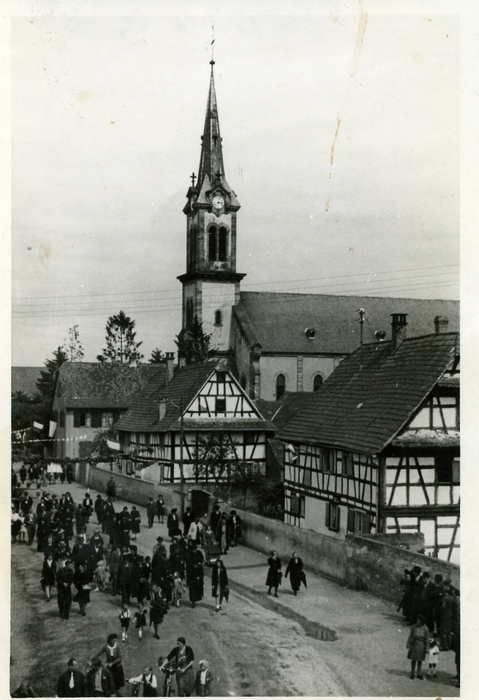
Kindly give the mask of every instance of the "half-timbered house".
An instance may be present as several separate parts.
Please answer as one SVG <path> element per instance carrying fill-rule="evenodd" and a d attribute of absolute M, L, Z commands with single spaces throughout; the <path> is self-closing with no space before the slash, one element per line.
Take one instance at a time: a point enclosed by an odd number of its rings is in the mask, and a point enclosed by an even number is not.
<path fill-rule="evenodd" d="M 169 483 L 180 482 L 182 469 L 185 482 L 214 482 L 217 475 L 198 471 L 198 456 L 203 445 L 213 436 L 220 437 L 228 446 L 228 460 L 253 463 L 264 471 L 267 434 L 274 432 L 273 426 L 265 420 L 229 370 L 216 362 L 208 362 L 181 367 L 165 389 L 159 380 L 154 380 L 137 395 L 130 409 L 116 424 L 121 449 L 126 459 L 134 460 L 144 465 L 157 463 L 160 469 L 160 480 Z"/>
<path fill-rule="evenodd" d="M 342 362 L 317 393 L 303 396 L 301 407 L 279 434 L 285 445 L 285 518 L 288 523 L 342 538 L 348 533 L 358 534 L 420 532 L 424 535 L 425 553 L 457 563 L 459 555 L 459 477 L 460 454 L 458 333 L 448 333 L 405 339 L 406 317 L 402 314 L 393 314 L 393 341 L 363 345 Z"/>

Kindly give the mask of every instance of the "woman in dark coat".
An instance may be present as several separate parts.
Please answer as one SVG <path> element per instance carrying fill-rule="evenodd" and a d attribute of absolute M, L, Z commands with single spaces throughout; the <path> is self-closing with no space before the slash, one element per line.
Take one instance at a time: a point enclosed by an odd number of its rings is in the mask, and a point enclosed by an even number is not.
<path fill-rule="evenodd" d="M 306 578 L 303 570 L 304 566 L 302 561 L 293 550 L 292 557 L 287 566 L 285 573 L 285 578 L 287 578 L 289 573 L 291 587 L 295 596 L 296 596 L 302 582 L 306 588 Z"/>
<path fill-rule="evenodd" d="M 158 630 L 158 625 L 163 622 L 164 616 L 168 611 L 168 604 L 166 600 L 162 595 L 161 591 L 156 584 L 152 584 L 151 589 L 149 605 L 150 605 L 150 628 L 153 623 L 154 631 L 154 638 L 159 639 Z"/>
<path fill-rule="evenodd" d="M 157 513 L 159 523 L 164 523 L 164 517 L 166 512 L 164 499 L 163 495 L 159 494 L 156 504 L 156 515 Z"/>
<path fill-rule="evenodd" d="M 56 571 L 57 567 L 52 554 L 50 552 L 43 562 L 41 578 L 40 581 L 42 588 L 46 595 L 47 602 L 49 602 L 51 598 L 51 587 L 55 585 L 56 577 Z"/>
<path fill-rule="evenodd" d="M 215 599 L 216 605 L 216 611 L 220 611 L 223 598 L 225 598 L 228 602 L 229 594 L 229 584 L 227 571 L 222 560 L 218 558 L 215 563 L 212 570 L 212 595 Z"/>
<path fill-rule="evenodd" d="M 186 563 L 187 584 L 189 591 L 189 597 L 193 608 L 195 607 L 197 602 L 203 599 L 204 593 L 204 586 L 203 557 L 202 553 L 196 549 L 196 544 L 192 544 L 192 549 L 189 551 Z"/>
<path fill-rule="evenodd" d="M 87 572 L 84 566 L 80 563 L 74 575 L 73 580 L 74 585 L 77 590 L 77 593 L 75 599 L 79 605 L 81 616 L 86 616 L 86 606 L 90 601 L 90 584 L 92 580 L 91 573 Z"/>
<path fill-rule="evenodd" d="M 140 532 L 141 515 L 137 508 L 133 505 L 131 510 L 130 517 L 130 524 L 132 535 L 132 539 L 136 539 L 136 537 Z"/>
<path fill-rule="evenodd" d="M 271 589 L 274 588 L 274 596 L 278 598 L 278 587 L 281 583 L 282 576 L 281 567 L 281 559 L 277 555 L 276 551 L 273 550 L 270 557 L 268 559 L 268 565 L 269 567 L 267 575 L 266 584 L 268 587 L 268 595 L 272 594 L 271 593 Z"/>
<path fill-rule="evenodd" d="M 428 648 L 429 631 L 425 623 L 425 619 L 422 615 L 418 615 L 416 624 L 412 626 L 407 643 L 408 654 L 407 657 L 411 662 L 411 669 L 410 678 L 414 680 L 415 674 L 416 663 L 417 665 L 417 678 L 422 680 L 423 677 L 421 673 L 422 667 L 422 662 L 425 660 Z"/>

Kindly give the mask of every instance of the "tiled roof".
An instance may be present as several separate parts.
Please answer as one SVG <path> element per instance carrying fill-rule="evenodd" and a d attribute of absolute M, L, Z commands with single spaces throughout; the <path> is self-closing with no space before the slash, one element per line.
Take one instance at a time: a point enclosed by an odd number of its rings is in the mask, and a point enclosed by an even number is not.
<path fill-rule="evenodd" d="M 401 430 L 432 389 L 454 359 L 458 334 L 448 333 L 406 339 L 394 353 L 391 342 L 375 343 L 363 346 L 344 360 L 329 377 L 319 391 L 304 398 L 304 406 L 279 433 L 279 437 L 288 442 L 303 442 L 347 449 L 371 455 L 380 452 Z"/>
<path fill-rule="evenodd" d="M 276 401 L 268 401 L 260 399 L 254 402 L 258 409 L 268 420 L 272 422 L 276 429 L 279 430 L 286 426 L 299 411 L 303 410 L 305 405 L 312 400 L 313 392 L 286 392 L 280 400 Z"/>
<path fill-rule="evenodd" d="M 240 303 L 233 308 L 236 320 L 243 331 L 250 345 L 259 344 L 263 352 L 301 354 L 337 354 L 348 355 L 360 345 L 359 309 L 364 308 L 363 343 L 376 341 L 374 333 L 379 330 L 386 331 L 386 338 L 391 338 L 391 313 L 408 313 L 408 333 L 409 337 L 426 335 L 434 332 L 434 317 L 439 316 L 449 318 L 448 332 L 459 332 L 459 302 L 451 300 L 431 300 L 382 297 L 258 292 L 241 292 Z M 305 329 L 315 329 L 314 340 L 305 336 Z"/>
<path fill-rule="evenodd" d="M 35 396 L 38 392 L 36 386 L 36 381 L 40 378 L 42 369 L 46 371 L 46 367 L 12 367 L 11 372 L 11 393 L 21 391 L 31 397 Z"/>
<path fill-rule="evenodd" d="M 115 424 L 115 429 L 128 431 L 149 432 L 164 432 L 170 430 L 178 430 L 180 426 L 181 409 L 185 410 L 189 404 L 201 389 L 212 373 L 218 365 L 217 361 L 193 364 L 180 368 L 169 384 L 167 390 L 160 391 L 160 386 L 153 383 L 147 387 L 136 396 L 129 411 Z M 259 419 L 238 419 L 232 420 L 219 418 L 211 420 L 184 418 L 184 429 L 202 427 L 206 430 L 242 430 L 246 429 L 259 430 L 272 430 L 272 426 L 268 423 Z M 168 398 L 164 417 L 159 421 L 159 397 L 167 394 Z"/>
<path fill-rule="evenodd" d="M 134 367 L 124 364 L 102 363 L 73 363 L 67 362 L 60 367 L 56 395 L 64 400 L 66 408 L 128 408 L 137 392 L 149 382 L 155 375 L 166 376 L 166 367 L 153 364 L 140 364 Z"/>

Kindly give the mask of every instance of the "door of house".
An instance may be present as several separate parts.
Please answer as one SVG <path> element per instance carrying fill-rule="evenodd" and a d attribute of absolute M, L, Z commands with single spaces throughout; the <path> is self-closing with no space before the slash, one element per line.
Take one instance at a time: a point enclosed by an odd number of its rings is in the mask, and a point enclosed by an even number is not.
<path fill-rule="evenodd" d="M 208 513 L 209 506 L 209 502 L 211 494 L 209 492 L 201 490 L 191 490 L 191 506 L 194 517 L 201 517 Z"/>

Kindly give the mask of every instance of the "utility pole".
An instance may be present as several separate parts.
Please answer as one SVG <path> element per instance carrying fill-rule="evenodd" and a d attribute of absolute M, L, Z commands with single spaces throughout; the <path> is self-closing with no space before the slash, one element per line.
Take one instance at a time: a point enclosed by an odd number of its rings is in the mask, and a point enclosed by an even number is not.
<path fill-rule="evenodd" d="M 180 404 L 180 456 L 179 460 L 180 472 L 180 489 L 181 508 L 180 510 L 181 516 L 183 519 L 184 511 L 184 502 L 185 498 L 184 491 L 184 468 L 183 453 L 184 431 L 183 399 L 181 397 Z"/>
<path fill-rule="evenodd" d="M 362 347 L 363 341 L 363 328 L 364 322 L 365 310 L 362 308 L 359 309 L 359 313 L 360 319 L 359 317 L 360 329 L 360 344 Z"/>

